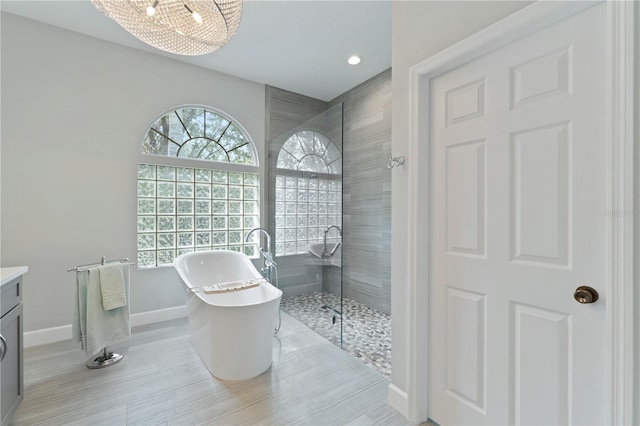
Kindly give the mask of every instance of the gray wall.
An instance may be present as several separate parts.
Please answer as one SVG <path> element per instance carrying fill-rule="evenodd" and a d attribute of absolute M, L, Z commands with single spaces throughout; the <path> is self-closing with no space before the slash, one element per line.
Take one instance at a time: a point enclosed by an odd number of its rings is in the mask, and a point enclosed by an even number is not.
<path fill-rule="evenodd" d="M 24 300 L 25 332 L 71 324 L 74 277 L 67 269 L 76 265 L 97 262 L 103 255 L 110 259 L 125 257 L 136 259 L 136 168 L 142 140 L 149 125 L 161 113 L 177 105 L 200 104 L 217 108 L 231 115 L 245 127 L 257 146 L 261 164 L 265 164 L 264 122 L 265 112 L 265 86 L 160 56 L 125 47 L 2 12 L 1 153 L 1 225 L 2 267 L 26 265 L 31 269 L 25 277 Z M 131 311 L 137 313 L 185 305 L 183 289 L 173 267 L 148 270 L 132 270 Z"/>
<path fill-rule="evenodd" d="M 274 143 L 273 139 L 278 137 L 335 105 L 343 103 L 343 257 L 343 269 L 325 265 L 320 272 L 317 265 L 308 262 L 305 255 L 281 257 L 278 263 L 280 286 L 287 295 L 302 294 L 323 289 L 338 294 L 341 275 L 344 296 L 385 312 L 391 312 L 391 176 L 386 166 L 391 150 L 391 68 L 352 89 L 328 103 L 267 86 L 267 132 L 269 143 L 269 170 L 274 170 L 281 143 Z M 269 229 L 275 231 L 273 199 L 268 206 Z M 275 188 L 274 175 L 268 177 L 270 188 Z"/>
<path fill-rule="evenodd" d="M 391 70 L 390 68 L 331 101 L 331 106 L 340 102 L 344 104 L 343 161 L 343 295 L 386 313 L 391 312 L 391 171 L 385 167 L 391 153 Z"/>
<path fill-rule="evenodd" d="M 312 98 L 285 90 L 270 86 L 266 86 L 266 137 L 268 141 L 282 135 L 323 112 L 329 107 L 327 102 Z M 270 156 L 273 154 L 277 157 L 278 150 L 270 152 Z"/>

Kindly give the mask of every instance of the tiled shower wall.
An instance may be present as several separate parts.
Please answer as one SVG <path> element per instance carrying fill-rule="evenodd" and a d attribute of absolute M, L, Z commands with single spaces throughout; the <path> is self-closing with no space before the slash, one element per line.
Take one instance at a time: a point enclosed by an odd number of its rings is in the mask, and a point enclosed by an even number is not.
<path fill-rule="evenodd" d="M 272 87 L 267 87 L 267 139 L 270 141 L 341 102 L 344 108 L 343 149 L 343 266 L 342 275 L 344 296 L 386 313 L 390 312 L 391 252 L 391 172 L 385 167 L 391 153 L 391 69 L 388 69 L 328 103 Z M 324 276 L 324 289 L 337 292 L 340 275 L 339 268 L 332 267 L 323 274 L 293 256 L 279 257 L 278 269 L 281 287 L 286 295 L 302 294 L 323 289 L 323 283 L 317 280 Z M 274 170 L 279 148 L 269 143 L 269 171 Z M 268 209 L 269 229 L 275 230 L 274 207 L 270 205 Z M 268 177 L 270 186 L 275 178 L 271 172 Z"/>
<path fill-rule="evenodd" d="M 386 313 L 390 313 L 391 283 L 391 172 L 386 166 L 391 154 L 391 68 L 331 101 L 329 106 L 344 102 L 343 126 L 343 296 L 349 298 Z"/>

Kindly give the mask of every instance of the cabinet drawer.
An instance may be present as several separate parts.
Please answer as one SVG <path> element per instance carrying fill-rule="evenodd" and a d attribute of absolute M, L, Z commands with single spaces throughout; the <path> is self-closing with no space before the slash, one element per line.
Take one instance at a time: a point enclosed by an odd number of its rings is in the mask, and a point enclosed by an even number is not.
<path fill-rule="evenodd" d="M 1 287 L 1 293 L 0 298 L 1 302 L 0 313 L 0 318 L 6 314 L 13 308 L 21 302 L 22 296 L 22 277 L 18 277 Z"/>

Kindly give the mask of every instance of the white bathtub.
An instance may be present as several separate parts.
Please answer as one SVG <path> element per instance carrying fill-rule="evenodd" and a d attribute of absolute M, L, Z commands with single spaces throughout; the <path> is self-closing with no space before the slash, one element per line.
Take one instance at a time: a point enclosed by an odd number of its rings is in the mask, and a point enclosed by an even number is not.
<path fill-rule="evenodd" d="M 191 341 L 210 372 L 217 378 L 228 380 L 242 380 L 257 376 L 271 367 L 274 334 L 282 291 L 265 281 L 258 286 L 242 290 L 215 294 L 195 293 L 188 293 L 187 306 Z M 182 255 L 175 259 L 174 266 L 186 287 L 187 291 L 216 284 L 254 280 L 262 277 L 248 257 L 240 253 L 228 251 L 201 251 Z"/>

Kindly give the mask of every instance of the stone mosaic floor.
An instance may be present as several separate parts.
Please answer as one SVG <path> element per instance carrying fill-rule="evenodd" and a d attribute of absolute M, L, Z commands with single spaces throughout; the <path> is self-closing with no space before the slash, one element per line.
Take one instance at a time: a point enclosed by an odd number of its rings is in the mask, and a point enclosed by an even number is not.
<path fill-rule="evenodd" d="M 377 311 L 351 299 L 343 298 L 342 305 L 343 313 L 342 348 L 378 371 L 387 378 L 391 378 L 391 324 L 390 315 Z M 340 346 L 340 298 L 332 293 L 315 292 L 298 296 L 283 297 L 281 303 L 281 310 L 294 317 L 336 345 Z"/>

